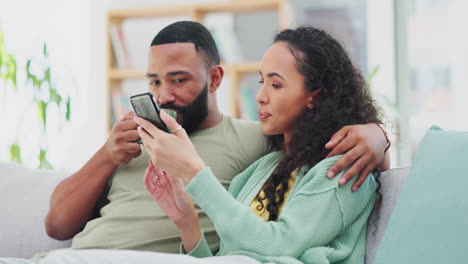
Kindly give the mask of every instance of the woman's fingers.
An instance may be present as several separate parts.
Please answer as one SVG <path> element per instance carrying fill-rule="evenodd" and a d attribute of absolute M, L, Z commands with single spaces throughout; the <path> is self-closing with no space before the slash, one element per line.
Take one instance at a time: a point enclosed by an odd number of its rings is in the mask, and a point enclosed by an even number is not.
<path fill-rule="evenodd" d="M 168 127 L 172 132 L 173 130 L 173 134 L 177 136 L 186 135 L 186 131 L 181 126 L 173 117 L 166 113 L 167 112 L 162 111 L 160 115 L 162 120 Z"/>
<path fill-rule="evenodd" d="M 141 137 L 141 130 L 143 129 L 145 133 L 151 136 L 151 138 L 156 138 L 162 133 L 166 133 L 164 132 L 155 126 L 150 122 L 140 117 L 136 116 L 135 115 L 134 120 L 138 125 L 138 129 L 140 137 Z"/>
<path fill-rule="evenodd" d="M 152 181 L 151 182 L 152 173 L 152 169 L 149 167 L 148 167 L 145 172 L 144 177 L 144 183 L 147 190 L 149 192 L 152 194 L 154 193 L 155 187 Z"/>

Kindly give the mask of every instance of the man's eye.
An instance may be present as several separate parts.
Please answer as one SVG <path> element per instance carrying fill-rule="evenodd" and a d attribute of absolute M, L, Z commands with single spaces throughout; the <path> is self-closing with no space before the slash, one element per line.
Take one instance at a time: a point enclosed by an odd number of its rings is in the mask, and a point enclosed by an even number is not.
<path fill-rule="evenodd" d="M 160 84 L 160 81 L 153 81 L 148 84 L 151 86 L 156 86 Z"/>
<path fill-rule="evenodd" d="M 174 82 L 175 83 L 177 84 L 185 82 L 187 79 L 183 78 L 185 79 L 175 79 Z"/>

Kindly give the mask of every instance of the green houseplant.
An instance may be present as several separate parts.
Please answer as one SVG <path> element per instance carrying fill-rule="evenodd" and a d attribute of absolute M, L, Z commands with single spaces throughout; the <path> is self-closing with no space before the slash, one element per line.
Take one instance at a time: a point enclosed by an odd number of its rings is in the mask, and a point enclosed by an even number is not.
<path fill-rule="evenodd" d="M 37 117 L 42 124 L 40 133 L 36 133 L 41 143 L 38 152 L 38 156 L 39 168 L 50 169 L 54 168 L 47 159 L 47 127 L 48 107 L 52 104 L 56 104 L 59 110 L 61 120 L 70 121 L 71 113 L 71 98 L 56 88 L 53 78 L 53 70 L 49 58 L 49 51 L 46 43 L 43 42 L 41 56 L 28 58 L 26 62 L 24 70 L 18 70 L 17 65 L 18 65 L 16 56 L 8 52 L 6 46 L 3 32 L 0 27 L 0 83 L 2 83 L 1 89 L 12 89 L 17 92 L 21 89 L 27 89 L 33 107 L 32 111 L 37 113 Z M 16 139 L 10 144 L 9 148 L 10 160 L 18 163 L 22 163 L 22 149 L 26 146 L 22 146 L 19 137 L 17 135 Z M 18 87 L 18 80 L 24 80 L 25 84 Z M 21 120 L 16 130 L 21 130 Z M 24 120 L 24 116 L 19 118 Z"/>

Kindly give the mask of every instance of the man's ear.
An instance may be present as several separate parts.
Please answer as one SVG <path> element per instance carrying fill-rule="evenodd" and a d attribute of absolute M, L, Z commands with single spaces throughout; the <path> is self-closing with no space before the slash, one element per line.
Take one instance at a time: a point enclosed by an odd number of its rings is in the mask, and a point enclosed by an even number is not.
<path fill-rule="evenodd" d="M 220 85 L 224 75 L 224 71 L 222 67 L 218 65 L 216 65 L 211 68 L 209 72 L 209 77 L 211 81 L 210 83 L 209 92 L 212 93 L 216 91 Z"/>

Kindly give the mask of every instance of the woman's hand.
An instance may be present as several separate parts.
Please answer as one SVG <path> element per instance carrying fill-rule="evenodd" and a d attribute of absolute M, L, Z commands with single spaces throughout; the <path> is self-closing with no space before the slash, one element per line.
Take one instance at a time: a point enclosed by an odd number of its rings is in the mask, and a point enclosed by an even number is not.
<path fill-rule="evenodd" d="M 184 186 L 180 178 L 174 177 L 163 171 L 155 168 L 150 158 L 149 165 L 144 176 L 145 187 L 168 217 L 175 223 L 179 231 L 186 252 L 192 251 L 198 243 L 201 237 L 200 225 L 198 219 L 198 215 L 195 209 L 193 201 L 189 195 L 184 190 Z"/>
<path fill-rule="evenodd" d="M 184 190 L 184 186 L 180 178 L 174 177 L 163 171 L 154 167 L 151 159 L 148 161 L 149 165 L 144 176 L 144 180 L 145 186 L 148 191 L 156 201 L 160 207 L 166 214 L 177 226 L 181 226 L 191 224 L 196 221 L 198 222 L 198 216 L 195 210 L 194 204 L 192 199 Z"/>
<path fill-rule="evenodd" d="M 147 121 L 139 117 L 134 118 L 135 122 L 139 125 L 138 129 L 138 133 L 141 138 L 146 149 L 154 165 L 159 168 L 174 176 L 180 177 L 186 184 L 200 171 L 206 167 L 203 161 L 198 155 L 185 130 L 173 118 L 163 111 L 161 111 L 161 118 L 166 125 L 173 131 L 173 134 L 166 133 Z"/>

